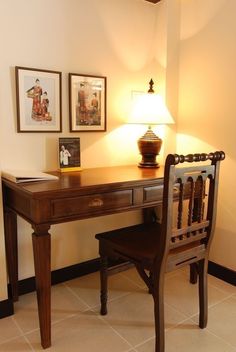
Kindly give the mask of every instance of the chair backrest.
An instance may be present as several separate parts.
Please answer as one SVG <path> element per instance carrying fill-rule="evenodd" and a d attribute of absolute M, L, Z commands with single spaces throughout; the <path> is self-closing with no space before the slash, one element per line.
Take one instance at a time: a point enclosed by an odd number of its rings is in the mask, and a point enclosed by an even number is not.
<path fill-rule="evenodd" d="M 176 267 L 180 267 L 187 264 L 190 264 L 207 256 L 212 238 L 214 230 L 216 215 L 216 208 L 219 174 L 220 161 L 225 159 L 225 153 L 221 151 L 208 154 L 189 154 L 185 156 L 174 154 L 169 154 L 166 159 L 164 177 L 163 204 L 162 210 L 161 245 L 157 258 L 160 258 L 160 253 L 166 264 L 166 271 L 172 270 Z M 198 164 L 185 167 L 179 167 L 183 163 L 189 163 Z M 171 252 L 175 253 L 171 261 L 169 258 Z M 200 166 L 198 162 L 204 162 Z"/>

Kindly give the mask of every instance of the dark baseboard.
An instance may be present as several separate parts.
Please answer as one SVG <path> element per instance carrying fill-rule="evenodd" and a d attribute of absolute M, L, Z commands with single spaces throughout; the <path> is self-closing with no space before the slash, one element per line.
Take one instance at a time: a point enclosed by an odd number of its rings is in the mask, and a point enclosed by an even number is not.
<path fill-rule="evenodd" d="M 95 272 L 99 270 L 99 258 L 98 258 L 70 266 L 52 271 L 51 276 L 51 281 L 52 285 L 58 284 L 75 278 Z M 19 294 L 20 295 L 28 293 L 35 291 L 35 277 L 31 277 L 26 279 L 21 280 L 18 282 Z"/>
<path fill-rule="evenodd" d="M 99 270 L 99 258 L 97 258 L 92 260 L 70 266 L 60 269 L 52 271 L 51 275 L 52 285 L 58 284 L 75 278 L 95 272 Z M 212 275 L 224 281 L 233 285 L 236 285 L 236 272 L 213 262 L 209 261 L 208 272 Z M 30 278 L 24 279 L 19 281 L 19 295 L 29 293 L 35 291 L 35 276 Z M 118 263 L 110 263 L 111 266 Z"/>
<path fill-rule="evenodd" d="M 13 303 L 11 299 L 7 299 L 3 301 L 0 301 L 0 319 L 14 314 L 14 312 Z"/>
<path fill-rule="evenodd" d="M 65 281 L 69 280 L 91 273 L 95 272 L 99 270 L 99 258 L 96 259 L 77 264 L 71 266 L 56 270 L 51 272 L 51 279 L 52 285 L 58 284 Z M 19 295 L 21 295 L 35 291 L 35 277 L 31 277 L 26 279 L 20 280 L 18 283 Z M 14 314 L 14 307 L 11 298 L 0 302 L 0 319 Z M 8 296 L 11 297 L 10 285 L 8 285 Z"/>
<path fill-rule="evenodd" d="M 52 281 L 52 285 L 58 284 L 75 278 L 95 272 L 99 270 L 99 258 L 97 258 L 92 260 L 77 264 L 67 267 L 53 271 L 51 275 Z M 236 286 L 236 272 L 213 262 L 209 261 L 208 273 L 226 282 Z M 19 295 L 21 295 L 35 291 L 35 277 L 31 277 L 26 279 L 20 280 L 18 284 L 19 290 Z M 0 302 L 0 318 L 12 315 L 14 312 L 12 299 L 8 299 Z"/>
<path fill-rule="evenodd" d="M 208 268 L 208 273 L 222 280 L 235 286 L 236 286 L 236 271 L 234 271 L 230 269 L 213 262 L 209 261 Z"/>
<path fill-rule="evenodd" d="M 52 271 L 51 277 L 52 285 L 58 284 L 62 282 L 66 281 L 85 275 L 95 272 L 99 270 L 99 258 L 97 258 L 92 260 L 70 266 L 60 269 Z M 213 262 L 209 261 L 208 273 L 226 282 L 236 286 L 236 272 Z M 35 291 L 35 277 L 31 277 L 26 279 L 20 280 L 18 284 L 19 290 L 19 295 L 29 293 Z M 110 263 L 113 265 L 118 263 Z"/>

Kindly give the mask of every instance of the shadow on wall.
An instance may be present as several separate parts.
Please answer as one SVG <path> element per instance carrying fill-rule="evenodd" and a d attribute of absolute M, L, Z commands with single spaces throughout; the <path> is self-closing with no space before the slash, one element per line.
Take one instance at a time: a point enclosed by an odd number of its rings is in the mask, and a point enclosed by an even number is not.
<path fill-rule="evenodd" d="M 185 40 L 190 38 L 194 36 L 199 32 L 217 15 L 221 15 L 223 7 L 229 3 L 229 0 L 206 1 L 201 1 L 201 10 L 200 8 L 199 1 L 193 0 L 182 0 L 181 15 L 181 23 L 182 23 L 180 31 L 180 36 L 181 40 Z M 195 19 L 197 15 L 197 20 Z"/>
<path fill-rule="evenodd" d="M 156 41 L 156 16 L 157 12 L 148 3 L 138 2 L 128 2 L 125 0 L 121 0 L 117 2 L 112 1 L 98 2 L 97 9 L 97 13 L 101 20 L 102 25 L 103 25 L 111 46 L 119 59 L 130 71 L 137 71 L 143 68 L 151 61 L 155 58 L 156 54 L 154 49 Z M 132 20 L 129 18 L 132 12 Z"/>
<path fill-rule="evenodd" d="M 235 140 L 235 129 L 236 101 L 235 97 L 236 83 L 236 74 L 235 65 L 236 57 L 235 36 L 236 24 L 235 20 L 236 2 L 227 0 L 209 1 L 205 1 L 183 0 L 182 9 L 182 29 L 191 32 L 191 39 L 189 34 L 188 40 L 182 40 L 180 44 L 180 66 L 179 99 L 179 123 L 178 130 L 179 134 L 197 136 L 205 143 L 214 146 L 218 149 L 223 149 L 232 159 L 236 159 Z M 195 30 L 191 29 L 191 24 L 196 27 Z"/>

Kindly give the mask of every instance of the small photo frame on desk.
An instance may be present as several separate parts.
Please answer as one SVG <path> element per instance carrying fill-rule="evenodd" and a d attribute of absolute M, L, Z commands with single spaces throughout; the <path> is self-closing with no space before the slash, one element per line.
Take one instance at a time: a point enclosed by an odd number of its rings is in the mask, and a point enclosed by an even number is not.
<path fill-rule="evenodd" d="M 67 137 L 69 138 L 59 138 L 59 160 L 60 170 L 61 172 L 74 171 L 79 171 L 81 170 L 80 163 L 80 138 L 73 138 Z"/>
<path fill-rule="evenodd" d="M 106 77 L 69 73 L 69 92 L 70 126 L 70 132 L 77 132 L 106 131 Z"/>
<path fill-rule="evenodd" d="M 61 132 L 62 128 L 61 113 L 61 72 L 45 70 L 33 68 L 20 67 L 16 66 L 15 68 L 16 88 L 17 110 L 17 132 Z"/>

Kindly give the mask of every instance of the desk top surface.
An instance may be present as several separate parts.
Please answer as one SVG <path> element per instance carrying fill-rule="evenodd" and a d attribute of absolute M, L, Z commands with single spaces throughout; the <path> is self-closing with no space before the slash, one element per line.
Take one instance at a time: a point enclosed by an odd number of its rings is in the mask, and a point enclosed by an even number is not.
<path fill-rule="evenodd" d="M 61 173 L 57 171 L 48 172 L 58 176 L 60 179 L 53 181 L 40 181 L 17 184 L 4 179 L 2 182 L 14 189 L 32 194 L 44 193 L 45 192 L 64 191 L 73 189 L 75 190 L 84 188 L 104 186 L 118 184 L 122 184 L 126 185 L 130 183 L 139 183 L 156 180 L 162 180 L 164 175 L 164 171 L 163 167 L 155 169 L 147 168 L 140 168 L 136 165 L 129 165 L 125 166 L 120 166 L 104 167 L 84 169 L 80 171 L 67 172 Z"/>

